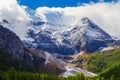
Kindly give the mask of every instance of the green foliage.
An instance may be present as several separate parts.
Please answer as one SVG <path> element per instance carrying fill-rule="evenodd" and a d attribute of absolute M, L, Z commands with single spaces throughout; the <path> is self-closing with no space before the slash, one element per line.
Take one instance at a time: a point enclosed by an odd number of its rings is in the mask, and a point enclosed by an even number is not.
<path fill-rule="evenodd" d="M 115 64 L 109 68 L 104 71 L 100 73 L 100 76 L 104 76 L 106 79 L 113 80 L 120 80 L 120 62 L 119 62 Z"/>
<path fill-rule="evenodd" d="M 87 70 L 92 72 L 97 73 L 101 72 L 108 68 L 112 66 L 115 66 L 113 65 L 119 62 L 120 62 L 120 49 L 116 49 L 116 50 L 102 52 L 100 53 L 90 54 L 88 58 L 87 56 L 86 62 L 86 66 L 85 66 Z"/>
<path fill-rule="evenodd" d="M 58 80 L 60 79 L 56 76 L 52 76 L 54 75 L 49 76 L 45 74 L 34 73 L 22 71 L 23 72 L 17 71 L 13 68 L 8 69 L 10 70 L 5 71 L 0 74 L 1 78 L 0 76 L 0 80 Z"/>
<path fill-rule="evenodd" d="M 75 76 L 70 76 L 66 78 L 62 78 L 61 76 L 61 78 L 55 75 L 50 75 L 48 76 L 47 74 L 43 74 L 28 72 L 23 71 L 21 72 L 22 71 L 17 71 L 13 68 L 8 69 L 10 70 L 5 71 L 0 74 L 0 80 L 95 80 L 95 78 L 85 78 L 83 74 L 82 73 L 78 74 Z"/>

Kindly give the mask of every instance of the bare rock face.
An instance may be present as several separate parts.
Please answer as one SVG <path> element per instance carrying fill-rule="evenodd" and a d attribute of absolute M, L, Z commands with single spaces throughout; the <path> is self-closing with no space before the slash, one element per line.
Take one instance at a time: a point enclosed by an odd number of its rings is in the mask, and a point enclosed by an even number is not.
<path fill-rule="evenodd" d="M 15 57 L 20 59 L 21 57 L 22 55 L 23 57 L 24 49 L 23 45 L 18 36 L 15 35 L 17 34 L 15 34 L 9 30 L 0 25 L 0 48 L 6 51 L 11 54 Z M 18 51 L 18 49 L 19 49 L 19 50 Z M 21 58 L 21 60 L 22 60 L 22 59 Z"/>
<path fill-rule="evenodd" d="M 11 31 L 10 30 L 5 28 L 1 25 L 0 26 L 0 49 L 1 49 L 6 52 L 10 54 L 11 56 L 12 57 L 20 61 L 20 62 L 22 66 L 22 67 L 26 67 L 31 71 L 36 72 L 40 72 L 53 73 L 58 72 L 56 71 L 60 72 L 65 70 L 63 64 L 56 59 L 57 58 L 53 58 L 57 61 L 58 61 L 58 65 L 52 65 L 56 63 L 51 62 L 55 60 L 52 60 L 52 61 L 48 59 L 52 59 L 49 57 L 53 57 L 52 56 L 51 54 L 48 58 L 47 55 L 48 57 L 49 53 L 39 50 L 28 49 L 24 47 L 23 43 L 21 41 L 17 35 L 16 37 L 16 34 Z M 49 66 L 48 64 L 48 63 L 46 65 L 46 61 L 48 62 L 49 61 Z M 63 67 L 59 67 L 60 64 Z M 50 64 L 52 66 L 50 67 L 49 67 Z M 52 70 L 50 72 L 49 68 L 50 69 Z"/>

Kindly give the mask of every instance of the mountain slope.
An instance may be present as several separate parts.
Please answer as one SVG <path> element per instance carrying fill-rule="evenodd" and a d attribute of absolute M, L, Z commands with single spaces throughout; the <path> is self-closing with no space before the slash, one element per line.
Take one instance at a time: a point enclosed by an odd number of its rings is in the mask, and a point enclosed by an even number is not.
<path fill-rule="evenodd" d="M 33 48 L 42 49 L 48 51 L 52 53 L 69 54 L 73 54 L 78 53 L 82 50 L 84 50 L 90 53 L 92 53 L 100 50 L 105 47 L 112 45 L 115 43 L 115 39 L 114 41 L 109 34 L 108 34 L 93 22 L 89 19 L 87 18 L 83 18 L 72 27 L 70 29 L 68 25 L 66 25 L 63 27 L 67 28 L 63 30 L 62 29 L 63 26 L 58 24 L 58 25 L 54 24 L 53 25 L 49 23 L 43 22 L 45 23 L 41 25 L 51 26 L 53 26 L 49 28 L 46 27 L 46 28 L 42 30 L 42 29 L 37 33 L 36 34 L 36 30 L 30 29 L 28 33 L 29 37 L 32 38 L 32 41 L 24 41 L 26 47 Z M 56 28 L 54 27 L 59 26 L 57 25 L 61 26 L 61 31 L 60 29 L 56 30 L 55 30 L 52 28 L 53 27 Z M 38 27 L 40 27 L 39 25 Z"/>
<path fill-rule="evenodd" d="M 77 44 L 81 44 L 81 48 L 85 51 L 89 53 L 92 53 L 98 51 L 103 48 L 108 46 L 113 45 L 113 42 L 114 44 L 115 40 L 113 40 L 109 34 L 108 34 L 98 26 L 92 21 L 91 20 L 87 18 L 85 18 L 81 19 L 81 20 L 82 24 L 83 25 L 78 25 L 80 24 L 81 24 L 80 22 L 77 23 L 78 27 L 77 25 L 76 28 L 73 29 L 75 29 L 72 34 L 73 36 L 72 35 L 73 41 L 73 42 L 77 42 L 75 43 L 73 44 L 79 45 Z"/>
<path fill-rule="evenodd" d="M 75 66 L 83 67 L 82 65 L 84 64 L 84 68 L 88 70 L 89 71 L 96 73 L 105 72 L 103 71 L 115 65 L 116 63 L 117 65 L 120 61 L 120 49 L 119 48 L 117 49 L 109 50 L 95 53 L 93 54 L 85 54 L 78 56 L 75 60 L 74 62 L 73 60 L 73 65 L 74 63 L 78 65 Z"/>
<path fill-rule="evenodd" d="M 64 66 L 62 62 L 62 61 L 59 60 L 51 55 L 50 53 L 39 50 L 28 49 L 24 47 L 23 43 L 20 40 L 18 36 L 16 36 L 16 34 L 11 31 L 10 30 L 5 28 L 1 25 L 0 26 L 0 49 L 4 50 L 2 51 L 8 53 L 9 53 L 7 57 L 5 58 L 10 57 L 11 57 L 10 59 L 12 58 L 14 60 L 18 60 L 18 61 L 22 66 L 20 67 L 21 69 L 25 67 L 25 69 L 28 69 L 29 71 L 36 72 L 42 72 L 54 74 L 58 74 L 63 71 L 65 70 Z M 49 71 L 49 69 L 52 69 L 52 71 Z M 5 53 L 0 53 L 0 54 L 4 54 Z M 0 60 L 2 61 L 4 60 Z M 4 62 L 0 62 L 2 63 Z M 13 66 L 14 68 L 14 65 Z M 29 68 L 26 68 L 27 67 Z"/>

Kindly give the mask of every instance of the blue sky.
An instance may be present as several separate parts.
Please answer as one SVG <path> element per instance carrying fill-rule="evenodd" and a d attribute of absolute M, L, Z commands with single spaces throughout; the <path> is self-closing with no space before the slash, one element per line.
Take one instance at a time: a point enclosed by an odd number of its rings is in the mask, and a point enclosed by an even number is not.
<path fill-rule="evenodd" d="M 41 7 L 45 6 L 50 7 L 71 7 L 80 5 L 84 3 L 89 3 L 91 1 L 95 2 L 99 2 L 101 0 L 18 0 L 19 4 L 22 5 L 26 5 L 33 9 L 36 9 L 37 7 Z M 115 1 L 117 0 L 104 0 L 106 2 Z"/>

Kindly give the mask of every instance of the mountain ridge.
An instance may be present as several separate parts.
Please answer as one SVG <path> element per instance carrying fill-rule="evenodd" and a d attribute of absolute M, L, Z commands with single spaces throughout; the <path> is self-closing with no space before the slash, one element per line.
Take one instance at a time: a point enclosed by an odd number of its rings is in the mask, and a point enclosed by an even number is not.
<path fill-rule="evenodd" d="M 26 67 L 27 67 L 26 69 L 30 70 L 28 71 L 37 72 L 41 72 L 42 74 L 42 72 L 54 74 L 54 73 L 58 74 L 63 71 L 65 70 L 63 63 L 49 53 L 41 50 L 38 50 L 25 48 L 22 42 L 16 34 L 9 30 L 10 29 L 4 28 L 4 27 L 0 25 L 0 49 L 1 49 L 8 54 L 11 55 L 11 58 L 17 60 L 19 60 L 17 61 L 21 64 L 19 65 L 23 65 L 20 68 L 20 69 Z M 49 69 L 54 69 L 51 71 L 49 71 Z M 1 52 L 0 54 L 2 54 Z"/>
<path fill-rule="evenodd" d="M 25 10 L 28 15 L 30 19 L 25 22 L 24 21 L 20 22 L 15 21 L 15 23 L 11 23 L 5 19 L 1 22 L 1 26 L 2 25 L 11 30 L 14 32 L 18 35 L 23 42 L 25 47 L 29 48 L 40 49 L 47 51 L 51 53 L 56 53 L 68 55 L 74 54 L 78 53 L 83 50 L 90 52 L 88 53 L 92 53 L 98 51 L 99 51 L 104 48 L 110 46 L 114 45 L 117 41 L 112 38 L 109 34 L 102 29 L 90 19 L 86 17 L 84 17 L 78 21 L 74 25 L 58 24 L 52 23 L 42 20 L 41 16 L 36 14 L 35 11 L 30 9 L 30 8 L 23 6 L 22 8 Z M 17 27 L 17 26 L 16 22 L 20 24 L 17 25 L 21 26 L 25 25 L 24 29 L 25 28 L 23 32 L 18 32 L 20 27 Z M 21 30 L 20 31 L 23 29 L 21 27 Z M 17 34 L 17 33 L 21 33 L 19 34 Z M 56 13 L 55 15 L 57 15 Z M 92 45 L 92 49 L 91 47 Z"/>

